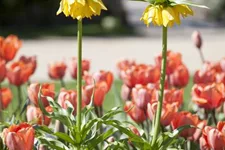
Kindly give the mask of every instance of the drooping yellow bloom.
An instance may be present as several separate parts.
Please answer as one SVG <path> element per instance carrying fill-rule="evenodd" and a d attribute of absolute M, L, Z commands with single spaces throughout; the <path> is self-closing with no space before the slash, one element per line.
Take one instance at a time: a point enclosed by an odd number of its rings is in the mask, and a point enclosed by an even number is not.
<path fill-rule="evenodd" d="M 180 16 L 185 17 L 186 17 L 189 15 L 193 15 L 193 12 L 191 8 L 186 5 L 180 4 L 178 4 L 174 6 L 168 6 L 164 7 L 161 5 L 154 5 L 150 4 L 145 10 L 140 20 L 142 21 L 148 26 L 152 23 L 155 25 L 159 26 L 172 27 L 174 24 L 175 23 L 179 25 L 180 25 L 181 21 L 180 20 Z"/>
<path fill-rule="evenodd" d="M 103 3 L 102 0 L 61 0 L 59 10 L 57 11 L 57 15 L 63 12 L 67 17 L 70 16 L 74 19 L 82 20 L 80 19 L 84 18 L 91 18 L 93 16 L 100 15 L 102 9 L 103 10 L 107 10 L 107 9 Z"/>

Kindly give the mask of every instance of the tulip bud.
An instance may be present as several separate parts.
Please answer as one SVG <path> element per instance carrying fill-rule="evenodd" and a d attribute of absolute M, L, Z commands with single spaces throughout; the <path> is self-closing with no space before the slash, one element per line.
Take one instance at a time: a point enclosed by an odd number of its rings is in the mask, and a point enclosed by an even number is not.
<path fill-rule="evenodd" d="M 202 40 L 200 32 L 196 31 L 194 31 L 192 35 L 192 39 L 196 47 L 200 50 L 202 46 Z"/>
<path fill-rule="evenodd" d="M 11 101 L 13 96 L 11 90 L 8 88 L 1 88 L 0 91 L 1 97 L 0 101 L 1 99 L 2 109 L 3 109 L 7 108 Z"/>

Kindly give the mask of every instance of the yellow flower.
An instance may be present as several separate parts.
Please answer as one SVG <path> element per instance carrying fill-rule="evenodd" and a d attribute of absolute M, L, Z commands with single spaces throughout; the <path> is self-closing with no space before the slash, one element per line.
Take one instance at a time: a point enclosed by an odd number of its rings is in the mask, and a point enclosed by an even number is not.
<path fill-rule="evenodd" d="M 80 19 L 84 18 L 91 18 L 93 16 L 100 15 L 102 9 L 103 10 L 107 10 L 107 9 L 104 5 L 102 1 L 103 0 L 61 0 L 60 5 L 60 7 L 58 11 L 57 10 L 57 15 L 63 12 L 64 13 L 66 17 L 70 16 L 74 19 L 82 20 Z"/>
<path fill-rule="evenodd" d="M 159 26 L 172 27 L 174 24 L 175 23 L 179 25 L 180 25 L 181 21 L 180 20 L 180 15 L 184 16 L 182 17 L 186 17 L 189 15 L 193 15 L 193 12 L 191 8 L 190 8 L 186 5 L 180 4 L 173 6 L 167 6 L 163 7 L 162 5 L 154 5 L 150 4 L 145 10 L 140 20 L 144 22 L 148 27 L 150 23 L 154 23 L 152 24 Z"/>

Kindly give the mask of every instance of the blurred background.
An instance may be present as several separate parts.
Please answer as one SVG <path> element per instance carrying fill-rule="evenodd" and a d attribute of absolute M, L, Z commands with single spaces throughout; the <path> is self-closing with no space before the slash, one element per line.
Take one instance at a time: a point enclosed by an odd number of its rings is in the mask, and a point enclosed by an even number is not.
<path fill-rule="evenodd" d="M 84 37 L 83 51 L 84 57 L 91 60 L 91 67 L 93 72 L 100 69 L 111 70 L 115 70 L 116 61 L 122 58 L 130 58 L 135 59 L 139 62 L 154 64 L 154 56 L 161 52 L 161 28 L 150 26 L 148 29 L 139 19 L 148 3 L 123 0 L 103 0 L 108 9 L 108 11 L 103 11 L 101 17 L 93 17 L 92 20 L 84 19 Z M 23 39 L 23 46 L 18 55 L 37 55 L 39 66 L 37 71 L 32 80 L 47 80 L 47 64 L 53 61 L 68 60 L 73 56 L 76 56 L 76 21 L 66 17 L 62 14 L 56 17 L 56 12 L 59 6 L 59 0 L 0 0 L 0 36 L 6 36 L 10 34 L 15 34 Z M 202 34 L 204 40 L 203 49 L 206 59 L 211 60 L 218 60 L 225 56 L 224 46 L 225 32 L 225 0 L 207 1 L 209 0 L 195 0 L 194 2 L 206 5 L 211 9 L 194 8 L 195 12 L 195 16 L 187 18 L 183 21 L 181 26 L 175 26 L 175 28 L 169 29 L 169 43 L 168 48 L 174 51 L 182 52 L 184 61 L 189 68 L 191 72 L 200 68 L 201 62 L 197 52 L 191 40 L 191 35 L 194 30 L 199 30 Z"/>

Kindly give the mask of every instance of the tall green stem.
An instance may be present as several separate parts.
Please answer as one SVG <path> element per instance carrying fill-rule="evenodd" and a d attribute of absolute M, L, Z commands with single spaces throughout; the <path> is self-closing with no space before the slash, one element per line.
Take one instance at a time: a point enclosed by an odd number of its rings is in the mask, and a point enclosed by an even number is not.
<path fill-rule="evenodd" d="M 77 120 L 76 124 L 77 122 L 77 128 L 79 132 L 81 129 L 81 112 L 82 96 L 82 20 L 78 20 L 78 24 L 77 39 L 78 44 L 77 57 L 78 57 L 77 62 Z"/>
<path fill-rule="evenodd" d="M 2 95 L 1 91 L 0 92 L 0 122 L 4 121 L 3 116 L 3 108 L 2 99 Z M 1 88 L 1 82 L 0 84 L 0 90 L 1 90 L 2 86 Z"/>
<path fill-rule="evenodd" d="M 160 90 L 158 102 L 156 115 L 154 123 L 154 132 L 153 136 L 152 145 L 155 145 L 158 135 L 160 127 L 160 123 L 162 107 L 163 102 L 164 88 L 166 73 L 166 68 L 167 52 L 167 27 L 164 27 L 163 25 L 163 31 L 162 40 L 163 38 L 162 44 L 163 48 L 162 46 L 162 58 L 161 69 L 160 86 Z"/>

